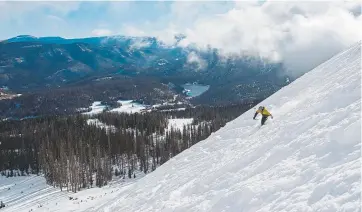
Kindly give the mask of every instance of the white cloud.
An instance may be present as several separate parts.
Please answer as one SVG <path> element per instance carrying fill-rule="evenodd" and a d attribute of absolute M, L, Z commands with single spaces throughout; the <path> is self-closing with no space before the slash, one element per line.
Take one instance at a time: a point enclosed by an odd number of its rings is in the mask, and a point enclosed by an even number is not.
<path fill-rule="evenodd" d="M 42 9 L 47 9 L 60 14 L 65 15 L 69 13 L 78 9 L 81 3 L 82 2 L 76 2 L 68 1 L 64 2 L 52 1 L 37 1 L 33 2 L 27 1 L 0 1 L 0 7 L 1 9 L 0 18 L 4 19 L 9 18 L 13 18 L 15 17 L 20 18 L 26 13 L 31 12 L 35 12 L 35 11 L 39 13 Z"/>
<path fill-rule="evenodd" d="M 107 36 L 112 35 L 112 31 L 108 29 L 96 29 L 92 30 L 91 34 L 95 36 Z"/>
<path fill-rule="evenodd" d="M 205 60 L 201 59 L 195 52 L 190 52 L 188 55 L 187 59 L 187 63 L 192 65 L 192 64 L 196 65 L 197 69 L 197 70 L 201 70 L 207 67 L 205 66 L 207 65 Z"/>
<path fill-rule="evenodd" d="M 185 34 L 187 38 L 178 45 L 185 46 L 192 44 L 196 45 L 200 48 L 206 48 L 210 46 L 219 49 L 223 55 L 243 55 L 259 57 L 276 62 L 283 62 L 291 73 L 298 75 L 314 67 L 355 42 L 361 40 L 362 32 L 362 21 L 361 14 L 357 12 L 361 5 L 359 2 L 278 2 L 268 1 L 262 4 L 257 2 L 236 2 L 233 8 L 218 12 L 220 5 L 207 2 L 203 3 L 183 2 L 176 2 L 172 10 L 172 18 L 163 30 L 154 30 L 146 27 L 142 29 L 142 34 L 155 36 L 167 43 L 174 43 L 174 36 L 179 33 Z M 214 12 L 210 14 L 203 13 L 205 6 Z"/>

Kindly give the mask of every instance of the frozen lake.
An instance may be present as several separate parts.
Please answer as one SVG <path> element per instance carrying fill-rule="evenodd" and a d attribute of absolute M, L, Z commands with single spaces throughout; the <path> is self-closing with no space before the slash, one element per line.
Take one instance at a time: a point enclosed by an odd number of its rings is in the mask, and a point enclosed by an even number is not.
<path fill-rule="evenodd" d="M 182 92 L 186 93 L 187 96 L 191 97 L 195 97 L 200 95 L 208 90 L 210 86 L 209 85 L 205 85 L 195 84 L 187 83 L 181 86 L 184 88 L 184 91 Z"/>

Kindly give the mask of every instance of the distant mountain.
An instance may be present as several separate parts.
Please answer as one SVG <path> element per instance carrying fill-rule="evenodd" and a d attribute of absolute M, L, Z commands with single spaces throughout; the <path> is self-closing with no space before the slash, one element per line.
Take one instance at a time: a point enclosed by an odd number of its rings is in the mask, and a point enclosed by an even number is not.
<path fill-rule="evenodd" d="M 94 41 L 97 40 L 99 41 L 103 38 L 97 38 L 93 39 L 93 38 L 68 39 L 60 37 L 37 37 L 29 35 L 21 35 L 2 41 L 5 42 L 11 43 L 20 42 L 36 42 L 43 43 L 62 44 L 66 44 L 83 42 L 83 40 L 88 41 L 83 43 L 87 43 L 92 40 Z M 98 44 L 100 43 L 98 42 L 97 42 Z"/>
<path fill-rule="evenodd" d="M 153 37 L 130 37 L 122 36 L 69 39 L 58 37 L 35 37 L 27 35 L 22 35 L 7 40 L 0 43 L 0 86 L 7 86 L 13 90 L 26 91 L 38 89 L 67 86 L 90 78 L 117 75 L 137 77 L 155 77 L 165 84 L 170 82 L 179 85 L 188 82 L 197 82 L 210 85 L 210 89 L 202 95 L 192 100 L 196 103 L 211 104 L 226 103 L 266 97 L 285 85 L 285 79 L 281 78 L 280 74 L 283 68 L 281 64 L 270 64 L 259 59 L 250 57 L 222 59 L 217 50 L 213 49 L 202 51 L 192 47 L 183 48 L 176 46 L 167 46 Z M 184 37 L 181 34 L 177 39 L 181 41 Z"/>
<path fill-rule="evenodd" d="M 108 46 L 92 45 L 87 43 L 53 44 L 34 42 L 11 42 L 7 43 L 0 43 L 0 83 L 14 89 L 28 89 L 49 86 L 58 86 L 79 80 L 85 77 L 91 77 L 97 75 L 119 74 L 132 75 L 153 72 L 153 75 L 167 75 L 173 67 L 182 68 L 186 61 L 186 54 L 181 54 L 181 49 L 174 51 L 174 49 L 133 49 L 132 45 L 115 46 Z"/>
<path fill-rule="evenodd" d="M 5 42 L 28 42 L 37 41 L 38 39 L 39 38 L 29 35 L 21 35 L 5 40 Z"/>
<path fill-rule="evenodd" d="M 104 46 L 115 45 L 120 46 L 125 45 L 129 45 L 133 44 L 137 42 L 146 42 L 151 44 L 152 43 L 154 44 L 158 42 L 156 38 L 148 37 L 139 37 L 119 36 L 115 36 L 107 37 L 109 36 L 98 37 L 76 38 L 69 39 L 60 37 L 36 37 L 29 35 L 21 35 L 2 41 L 5 42 L 9 43 L 24 42 L 35 42 L 45 44 L 45 43 L 50 44 L 66 44 L 83 43 L 95 45 L 106 45 Z M 177 38 L 182 39 L 182 36 Z"/>

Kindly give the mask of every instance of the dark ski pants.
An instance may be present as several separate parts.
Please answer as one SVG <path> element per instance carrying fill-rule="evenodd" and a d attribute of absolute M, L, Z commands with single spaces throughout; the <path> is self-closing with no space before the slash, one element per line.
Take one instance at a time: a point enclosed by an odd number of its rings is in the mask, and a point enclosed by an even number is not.
<path fill-rule="evenodd" d="M 263 115 L 261 121 L 261 125 L 264 125 L 266 121 L 268 118 L 268 116 Z"/>

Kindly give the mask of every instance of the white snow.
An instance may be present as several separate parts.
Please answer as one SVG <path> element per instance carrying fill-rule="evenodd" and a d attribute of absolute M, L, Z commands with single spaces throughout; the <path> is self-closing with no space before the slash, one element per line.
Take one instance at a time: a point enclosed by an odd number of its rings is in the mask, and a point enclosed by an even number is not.
<path fill-rule="evenodd" d="M 144 176 L 144 172 L 136 172 L 136 178 L 128 178 L 122 179 L 119 177 L 115 177 L 108 185 L 101 188 L 96 187 L 88 189 L 86 189 L 76 193 L 68 192 L 66 190 L 60 191 L 60 189 L 47 185 L 44 177 L 32 175 L 32 176 L 11 177 L 7 178 L 3 176 L 0 176 L 0 200 L 6 205 L 5 208 L 1 208 L 1 212 L 11 212 L 15 211 L 20 212 L 42 212 L 49 211 L 53 212 L 74 211 L 87 211 L 92 210 L 97 211 L 97 208 L 101 207 L 106 202 L 113 199 L 121 192 L 126 189 L 132 184 Z M 69 196 L 74 199 L 70 201 Z"/>
<path fill-rule="evenodd" d="M 102 77 L 104 78 L 99 78 L 94 81 L 96 81 L 109 80 L 114 78 L 112 77 Z"/>
<path fill-rule="evenodd" d="M 77 46 L 82 50 L 80 51 L 87 52 L 92 52 L 91 48 L 90 50 L 86 45 L 81 44 L 77 44 Z"/>
<path fill-rule="evenodd" d="M 274 120 L 268 120 L 268 124 L 259 129 L 260 121 L 253 120 L 254 110 L 250 110 L 228 124 L 205 140 L 182 152 L 105 204 L 99 211 L 175 211 L 179 212 L 222 211 L 264 212 L 285 211 L 321 212 L 340 211 L 360 211 L 361 165 L 361 42 L 311 71 L 282 89 L 262 102 L 274 115 Z"/>
<path fill-rule="evenodd" d="M 97 101 L 93 102 L 91 106 L 90 105 L 91 111 L 83 113 L 83 114 L 88 115 L 94 115 L 100 113 L 101 113 L 105 110 L 103 109 L 106 109 L 106 106 L 101 104 L 101 101 Z"/>
<path fill-rule="evenodd" d="M 14 58 L 14 60 L 18 63 L 23 63 L 25 61 L 23 57 L 18 57 L 20 58 Z"/>
<path fill-rule="evenodd" d="M 99 119 L 93 118 L 91 119 L 87 119 L 87 124 L 89 125 L 93 125 L 99 128 L 104 129 L 108 132 L 109 131 L 115 132 L 116 131 L 116 127 L 112 125 L 106 125 L 106 124 L 101 122 Z"/>
<path fill-rule="evenodd" d="M 133 102 L 133 100 L 119 100 L 121 101 L 116 101 L 122 105 L 120 107 L 110 110 L 110 112 L 127 113 L 138 113 L 145 109 L 146 109 L 146 107 L 145 105 Z"/>
<path fill-rule="evenodd" d="M 191 125 L 193 121 L 193 118 L 179 118 L 177 119 L 169 119 L 168 121 L 168 125 L 167 130 L 171 131 L 171 128 L 176 129 L 178 129 L 182 131 L 184 126 L 189 125 Z"/>
<path fill-rule="evenodd" d="M 37 45 L 31 45 L 20 47 L 23 48 L 36 48 L 41 47 L 43 46 L 39 44 Z"/>
<path fill-rule="evenodd" d="M 174 99 L 173 102 L 164 102 L 166 103 L 152 105 L 152 108 L 158 108 L 164 106 L 172 106 L 184 104 L 185 103 L 178 101 L 180 102 L 175 102 L 176 98 L 174 95 Z"/>
<path fill-rule="evenodd" d="M 174 111 L 183 111 L 187 109 L 185 108 L 177 108 L 173 109 L 166 109 L 160 110 L 161 112 Z"/>
<path fill-rule="evenodd" d="M 146 109 L 147 106 L 142 104 L 137 103 L 132 100 L 119 100 L 121 101 L 117 101 L 120 105 L 119 107 L 109 110 L 109 112 L 124 113 L 139 113 Z M 102 105 L 101 101 L 94 101 L 90 107 L 91 111 L 82 113 L 82 114 L 87 115 L 93 115 L 98 114 L 103 112 L 107 107 L 106 105 Z M 82 110 L 84 109 L 80 109 L 78 110 Z"/>

